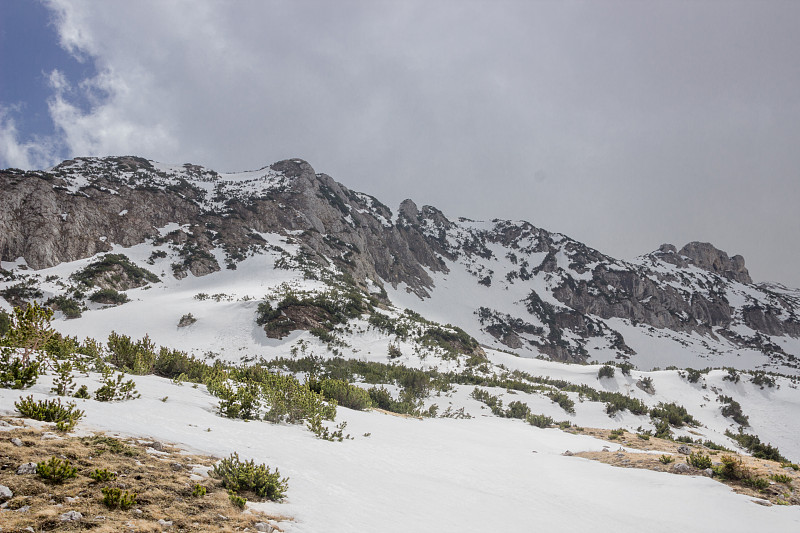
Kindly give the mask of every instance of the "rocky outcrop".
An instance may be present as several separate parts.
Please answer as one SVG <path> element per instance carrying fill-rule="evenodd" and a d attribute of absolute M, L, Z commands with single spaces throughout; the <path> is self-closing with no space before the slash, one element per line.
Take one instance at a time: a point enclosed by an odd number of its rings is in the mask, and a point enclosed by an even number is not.
<path fill-rule="evenodd" d="M 673 244 L 662 244 L 657 253 L 661 260 L 683 268 L 691 264 L 697 267 L 722 276 L 728 279 L 745 284 L 751 284 L 752 280 L 745 266 L 745 260 L 740 254 L 729 258 L 727 253 L 718 249 L 709 243 L 697 242 L 689 242 L 678 252 Z"/>

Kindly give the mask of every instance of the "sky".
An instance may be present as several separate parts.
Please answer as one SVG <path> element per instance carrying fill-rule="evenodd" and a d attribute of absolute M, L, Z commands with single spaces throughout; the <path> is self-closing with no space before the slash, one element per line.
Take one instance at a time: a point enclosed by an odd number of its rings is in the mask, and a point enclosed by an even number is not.
<path fill-rule="evenodd" d="M 800 59 L 800 1 L 469 1 L 331 1 L 71 0 L 1 0 L 0 9 L 0 168 L 40 169 L 75 156 L 136 155 L 167 163 L 194 162 L 222 172 L 260 168 L 279 160 L 298 157 L 352 189 L 369 193 L 394 208 L 405 198 L 440 208 L 450 217 L 519 219 L 568 235 L 617 258 L 630 259 L 666 243 L 711 242 L 731 255 L 742 254 L 754 279 L 800 287 Z"/>

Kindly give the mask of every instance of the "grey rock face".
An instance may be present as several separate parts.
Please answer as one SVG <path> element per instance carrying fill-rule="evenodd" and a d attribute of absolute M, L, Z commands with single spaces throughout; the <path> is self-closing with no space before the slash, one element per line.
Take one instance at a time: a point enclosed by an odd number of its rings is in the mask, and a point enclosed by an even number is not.
<path fill-rule="evenodd" d="M 13 498 L 13 493 L 10 488 L 4 485 L 0 485 L 0 501 L 4 501 Z"/>
<path fill-rule="evenodd" d="M 690 473 L 692 472 L 692 468 L 687 464 L 683 463 L 677 463 L 672 467 L 672 471 L 676 473 Z"/>
<path fill-rule="evenodd" d="M 723 336 L 735 344 L 781 354 L 781 347 L 764 340 L 760 334 L 800 336 L 800 304 L 779 291 L 751 285 L 764 296 L 763 301 L 734 308 L 725 293 L 735 283 L 753 284 L 741 256 L 730 256 L 707 243 L 691 242 L 679 250 L 670 243 L 634 262 L 618 261 L 565 236 L 537 228 L 528 223 L 497 220 L 477 226 L 464 219 L 452 221 L 436 208 L 403 200 L 396 215 L 372 196 L 352 191 L 298 158 L 282 161 L 260 170 L 246 186 L 200 166 L 186 165 L 181 170 L 170 173 L 139 157 L 115 158 L 85 158 L 67 161 L 48 172 L 0 171 L 0 259 L 10 261 L 22 256 L 34 270 L 108 251 L 112 243 L 128 247 L 150 239 L 179 252 L 180 261 L 171 266 L 175 278 L 206 275 L 224 268 L 211 252 L 225 250 L 224 266 L 231 269 L 249 253 L 269 246 L 258 233 L 280 233 L 299 245 L 306 264 L 338 267 L 364 289 L 368 279 L 380 286 L 383 281 L 395 287 L 402 283 L 423 299 L 434 289 L 430 273 L 447 273 L 449 261 L 464 263 L 479 285 L 501 289 L 536 278 L 537 287 L 547 285 L 549 294 L 539 294 L 528 285 L 519 296 L 528 313 L 513 317 L 475 304 L 482 329 L 508 348 L 533 350 L 559 360 L 585 361 L 590 338 L 613 347 L 623 359 L 635 353 L 606 321 L 615 317 L 661 329 Z M 514 267 L 502 280 L 492 270 L 493 260 L 509 261 Z M 747 339 L 734 332 L 735 323 L 743 323 L 759 334 Z M 168 223 L 184 227 L 162 235 Z M 119 278 L 119 272 L 108 271 L 109 281 Z"/>
<path fill-rule="evenodd" d="M 679 454 L 689 455 L 692 453 L 690 448 L 689 447 L 685 445 L 681 445 L 677 450 Z"/>
<path fill-rule="evenodd" d="M 82 513 L 75 511 L 69 511 L 64 513 L 59 516 L 59 520 L 65 522 L 80 521 L 83 517 Z"/>
<path fill-rule="evenodd" d="M 36 463 L 31 462 L 20 465 L 17 469 L 15 474 L 20 475 L 35 474 L 36 472 Z"/>

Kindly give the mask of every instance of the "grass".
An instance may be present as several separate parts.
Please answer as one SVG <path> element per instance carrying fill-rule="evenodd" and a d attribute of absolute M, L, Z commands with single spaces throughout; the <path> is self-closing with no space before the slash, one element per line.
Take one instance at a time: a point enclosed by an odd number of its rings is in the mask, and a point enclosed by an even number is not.
<path fill-rule="evenodd" d="M 175 448 L 165 447 L 166 454 L 147 454 L 143 448 L 148 445 L 100 434 L 80 438 L 68 436 L 60 439 L 42 439 L 43 431 L 22 425 L 21 419 L 2 417 L 15 427 L 0 442 L 0 455 L 5 463 L 17 465 L 29 462 L 44 463 L 55 457 L 68 462 L 77 470 L 76 476 L 64 479 L 62 483 L 50 483 L 35 474 L 18 476 L 12 468 L 0 469 L 0 484 L 8 486 L 14 494 L 7 507 L 13 511 L 27 505 L 31 508 L 25 513 L 6 512 L 2 514 L 3 531 L 20 531 L 29 527 L 36 531 L 91 531 L 99 533 L 134 530 L 142 532 L 163 531 L 158 519 L 171 520 L 175 531 L 254 531 L 256 522 L 275 522 L 278 518 L 252 511 L 244 512 L 233 504 L 221 482 L 211 477 L 196 482 L 190 478 L 194 466 L 212 467 L 216 459 L 202 456 L 185 455 Z M 81 513 L 84 517 L 78 522 L 61 522 L 58 515 L 73 510 Z M 24 442 L 22 447 L 14 446 L 10 441 L 13 436 Z"/>

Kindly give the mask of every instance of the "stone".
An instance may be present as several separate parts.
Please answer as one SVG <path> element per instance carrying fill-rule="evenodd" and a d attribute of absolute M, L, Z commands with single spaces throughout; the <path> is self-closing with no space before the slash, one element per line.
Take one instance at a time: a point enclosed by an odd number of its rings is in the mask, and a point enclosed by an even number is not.
<path fill-rule="evenodd" d="M 677 463 L 672 467 L 672 471 L 676 473 L 688 473 L 692 472 L 692 467 L 685 463 Z"/>
<path fill-rule="evenodd" d="M 13 493 L 10 488 L 4 485 L 0 485 L 0 501 L 8 500 L 12 498 L 13 497 Z"/>
<path fill-rule="evenodd" d="M 21 439 L 15 437 L 11 439 L 11 443 L 15 446 L 18 447 L 22 447 L 23 445 L 23 443 Z"/>
<path fill-rule="evenodd" d="M 685 445 L 681 445 L 677 450 L 678 453 L 686 455 L 690 455 L 692 453 L 690 448 L 689 447 Z"/>
<path fill-rule="evenodd" d="M 257 532 L 271 533 L 276 530 L 269 524 L 262 522 L 260 522 L 255 524 L 255 528 Z"/>
<path fill-rule="evenodd" d="M 154 441 L 148 445 L 150 447 L 157 451 L 164 451 L 164 444 L 158 441 Z"/>
<path fill-rule="evenodd" d="M 708 477 L 713 477 L 714 473 L 713 469 L 711 468 L 707 468 L 703 470 L 703 474 Z"/>
<path fill-rule="evenodd" d="M 25 505 L 15 510 L 16 512 L 21 513 L 25 513 L 29 511 L 30 510 L 30 506 L 29 505 Z"/>
<path fill-rule="evenodd" d="M 162 527 L 172 527 L 173 523 L 172 521 L 168 521 L 163 519 L 159 519 L 158 522 Z"/>
<path fill-rule="evenodd" d="M 16 473 L 17 475 L 36 474 L 36 463 L 30 462 L 21 465 L 17 468 Z"/>
<path fill-rule="evenodd" d="M 569 451 L 571 450 L 567 450 L 561 455 L 568 456 L 573 456 L 573 452 Z"/>
<path fill-rule="evenodd" d="M 82 513 L 75 511 L 69 511 L 58 516 L 61 521 L 80 521 L 83 517 Z"/>

